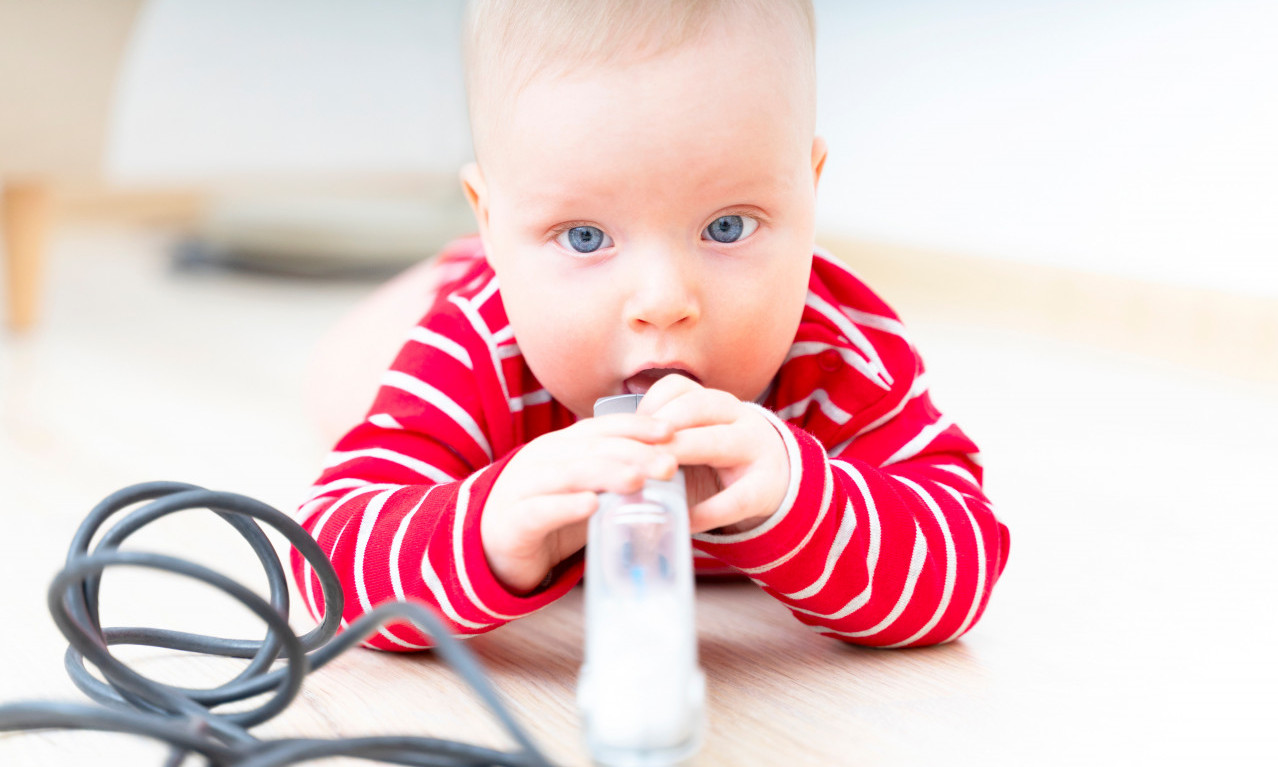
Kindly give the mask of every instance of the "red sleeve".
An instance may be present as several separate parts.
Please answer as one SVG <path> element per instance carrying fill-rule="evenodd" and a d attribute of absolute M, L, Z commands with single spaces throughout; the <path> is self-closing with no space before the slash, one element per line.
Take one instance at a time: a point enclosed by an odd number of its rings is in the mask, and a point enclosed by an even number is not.
<path fill-rule="evenodd" d="M 489 490 L 514 452 L 509 443 L 510 396 L 496 370 L 488 332 L 475 327 L 477 311 L 437 311 L 415 329 L 385 377 L 366 419 L 349 432 L 331 453 L 307 503 L 299 510 L 299 520 L 318 542 L 338 572 L 346 598 L 342 627 L 385 601 L 415 599 L 434 605 L 453 633 L 465 636 L 485 632 L 543 607 L 567 592 L 581 577 L 580 563 L 563 568 L 549 585 L 530 596 L 513 595 L 494 578 L 482 550 L 479 520 Z M 367 645 L 386 650 L 418 650 L 431 646 L 429 638 L 407 625 L 390 625 L 368 639 Z M 308 609 L 318 620 L 323 608 L 319 583 L 309 565 L 294 550 L 291 565 Z"/>
<path fill-rule="evenodd" d="M 982 471 L 975 443 L 932 405 L 922 364 L 892 311 L 847 274 L 825 275 L 845 283 L 840 290 L 820 291 L 810 299 L 809 321 L 782 372 L 785 378 L 776 395 L 775 412 L 764 410 L 781 435 L 790 457 L 790 489 L 780 509 L 760 527 L 736 535 L 698 535 L 695 546 L 751 577 L 815 631 L 853 643 L 889 647 L 928 645 L 954 640 L 972 627 L 984 610 L 994 584 L 1004 568 L 1009 548 L 1008 529 L 996 519 L 981 487 Z"/>
<path fill-rule="evenodd" d="M 772 417 L 782 431 L 791 457 L 791 493 L 786 505 L 764 525 L 740 535 L 698 535 L 698 548 L 737 568 L 782 602 L 802 621 L 824 634 L 858 644 L 889 647 L 927 645 L 951 641 L 966 632 L 980 616 L 1007 558 L 1008 536 L 976 482 L 980 470 L 965 454 L 968 440 L 952 425 L 932 439 L 926 453 L 883 467 L 850 454 L 830 459 L 821 443 L 806 431 Z M 902 428 L 914 414 L 903 414 Z"/>

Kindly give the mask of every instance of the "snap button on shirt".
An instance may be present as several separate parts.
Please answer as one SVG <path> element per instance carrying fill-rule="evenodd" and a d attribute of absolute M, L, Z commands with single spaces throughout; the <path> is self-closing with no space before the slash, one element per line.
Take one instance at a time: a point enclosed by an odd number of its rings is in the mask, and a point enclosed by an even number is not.
<path fill-rule="evenodd" d="M 821 369 L 827 372 L 833 372 L 839 369 L 843 363 L 842 359 L 838 351 L 832 349 L 828 349 L 818 354 L 818 364 Z"/>

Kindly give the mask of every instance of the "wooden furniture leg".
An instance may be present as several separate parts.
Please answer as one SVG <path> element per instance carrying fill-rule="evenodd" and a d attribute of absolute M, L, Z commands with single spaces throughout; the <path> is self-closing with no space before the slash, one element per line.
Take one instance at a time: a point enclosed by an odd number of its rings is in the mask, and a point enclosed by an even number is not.
<path fill-rule="evenodd" d="M 15 331 L 22 331 L 32 326 L 36 321 L 41 287 L 41 273 L 50 220 L 51 198 L 48 184 L 40 181 L 26 181 L 18 183 L 9 183 L 0 188 L 0 228 L 4 235 L 7 287 L 7 317 L 9 327 Z"/>

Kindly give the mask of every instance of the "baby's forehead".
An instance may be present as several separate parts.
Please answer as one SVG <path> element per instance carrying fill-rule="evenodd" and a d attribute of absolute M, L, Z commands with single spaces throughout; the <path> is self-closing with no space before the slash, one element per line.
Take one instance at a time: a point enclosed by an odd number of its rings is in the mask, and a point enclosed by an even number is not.
<path fill-rule="evenodd" d="M 635 2 L 631 0 L 586 0 L 582 2 L 508 1 L 471 3 L 466 51 L 467 90 L 477 153 L 487 134 L 506 120 L 510 106 L 532 82 L 553 78 L 589 76 L 603 70 L 623 68 L 642 79 L 644 68 L 630 66 L 657 58 L 697 51 L 718 36 L 730 34 L 757 39 L 757 48 L 741 48 L 740 63 L 766 56 L 794 79 L 791 87 L 812 95 L 804 100 L 815 103 L 814 38 L 812 11 L 809 0 L 673 0 L 667 3 Z M 736 77 L 740 67 L 726 60 L 722 77 Z M 646 86 L 638 80 L 626 84 L 633 89 Z"/>

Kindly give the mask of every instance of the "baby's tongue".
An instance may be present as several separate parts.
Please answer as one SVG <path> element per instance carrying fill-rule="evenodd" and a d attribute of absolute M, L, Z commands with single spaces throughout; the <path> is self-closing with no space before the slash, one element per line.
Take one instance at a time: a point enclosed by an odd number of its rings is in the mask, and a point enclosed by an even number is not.
<path fill-rule="evenodd" d="M 676 369 L 659 368 L 644 370 L 625 380 L 623 385 L 627 394 L 644 394 L 661 378 L 670 374 L 678 374 L 689 375 L 683 371 Z"/>

